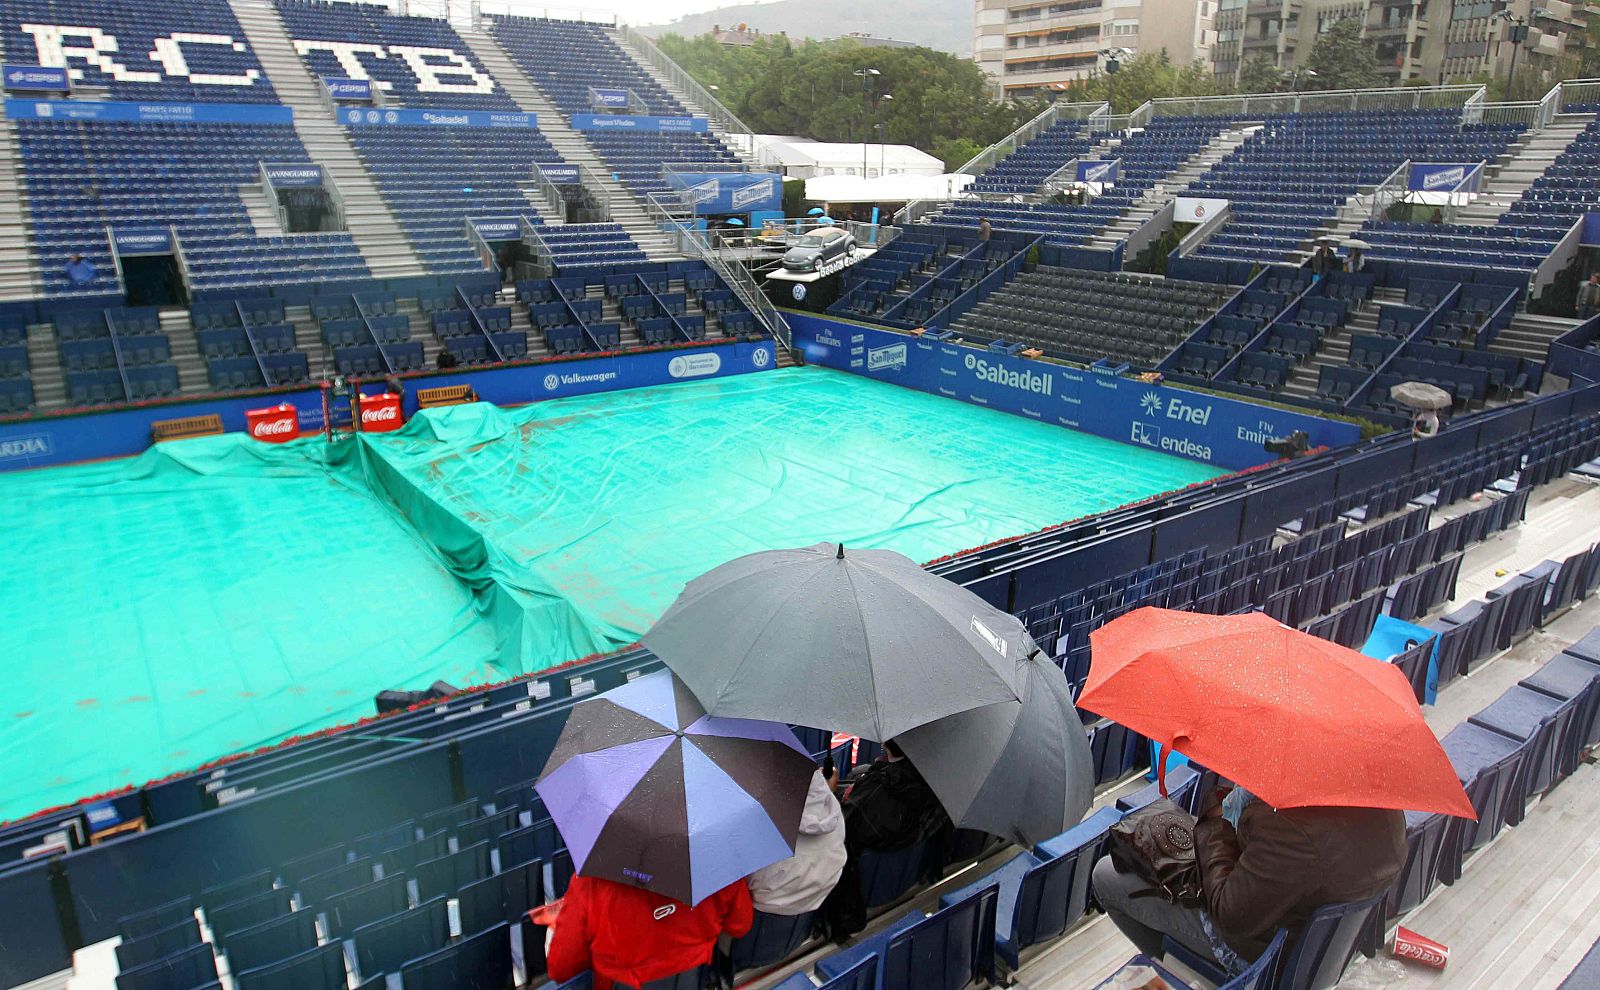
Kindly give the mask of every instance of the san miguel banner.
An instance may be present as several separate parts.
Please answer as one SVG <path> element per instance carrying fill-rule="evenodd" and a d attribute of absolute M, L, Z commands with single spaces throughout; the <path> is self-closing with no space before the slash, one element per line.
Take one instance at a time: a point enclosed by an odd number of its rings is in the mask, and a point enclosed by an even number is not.
<path fill-rule="evenodd" d="M 644 132 L 681 132 L 708 133 L 709 127 L 707 119 L 702 117 L 691 117 L 685 118 L 600 114 L 573 114 L 570 121 L 572 129 L 580 131 L 629 130 Z"/>
<path fill-rule="evenodd" d="M 1411 163 L 1407 188 L 1411 191 L 1438 192 L 1477 192 L 1481 183 L 1482 171 L 1481 162 L 1467 163 Z"/>
<path fill-rule="evenodd" d="M 1007 355 L 790 311 L 786 315 L 806 361 L 1233 470 L 1254 466 L 1275 459 L 1262 448 L 1267 441 L 1285 439 L 1296 430 L 1306 431 L 1312 445 L 1344 446 L 1360 440 L 1358 426 L 1226 397 Z"/>
<path fill-rule="evenodd" d="M 1107 161 L 1092 160 L 1088 161 L 1081 160 L 1077 163 L 1076 176 L 1077 181 L 1087 183 L 1113 184 L 1118 180 L 1122 163 L 1121 158 Z"/>

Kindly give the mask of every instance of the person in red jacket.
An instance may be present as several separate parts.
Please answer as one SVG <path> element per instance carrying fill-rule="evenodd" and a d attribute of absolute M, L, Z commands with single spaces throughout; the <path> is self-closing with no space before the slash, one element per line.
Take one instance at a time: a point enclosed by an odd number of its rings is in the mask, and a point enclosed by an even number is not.
<path fill-rule="evenodd" d="M 634 988 L 711 962 L 713 948 L 721 934 L 737 938 L 749 932 L 753 921 L 753 908 L 748 886 L 743 879 L 722 889 L 693 907 L 645 890 L 599 878 L 574 876 L 562 901 L 547 958 L 548 976 L 561 983 L 592 969 L 595 990 L 611 990 L 615 982 Z"/>

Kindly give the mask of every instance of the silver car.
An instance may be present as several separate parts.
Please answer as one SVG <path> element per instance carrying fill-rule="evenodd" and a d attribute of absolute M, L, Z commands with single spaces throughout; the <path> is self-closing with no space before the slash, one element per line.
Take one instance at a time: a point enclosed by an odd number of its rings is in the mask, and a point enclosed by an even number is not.
<path fill-rule="evenodd" d="M 831 260 L 854 254 L 857 246 L 854 237 L 840 227 L 821 227 L 801 236 L 783 256 L 782 263 L 785 269 L 797 272 L 810 272 L 818 270 Z"/>

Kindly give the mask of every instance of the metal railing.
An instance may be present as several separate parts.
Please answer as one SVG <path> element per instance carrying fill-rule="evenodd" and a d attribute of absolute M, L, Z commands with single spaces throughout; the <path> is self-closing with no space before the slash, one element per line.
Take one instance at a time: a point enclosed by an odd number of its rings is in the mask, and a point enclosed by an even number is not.
<path fill-rule="evenodd" d="M 535 256 L 542 264 L 548 276 L 554 274 L 554 254 L 553 250 L 540 234 L 536 226 L 524 215 L 519 217 L 519 225 L 522 238 L 525 242 L 529 242 Z"/>
<path fill-rule="evenodd" d="M 1074 157 L 1044 179 L 1037 189 L 1038 194 L 1047 198 L 1065 190 L 1076 184 L 1076 174 L 1079 157 Z"/>
<path fill-rule="evenodd" d="M 1580 248 L 1583 223 L 1583 218 L 1578 218 L 1547 257 L 1542 261 L 1529 278 L 1529 298 L 1536 298 L 1544 287 L 1552 283 L 1556 278 L 1575 258 Z"/>
<path fill-rule="evenodd" d="M 669 84 L 684 93 L 704 110 L 710 120 L 723 131 L 735 137 L 751 157 L 759 163 L 781 168 L 782 160 L 756 133 L 729 110 L 710 92 L 657 46 L 654 41 L 631 25 L 619 24 L 618 29 L 624 42 L 630 45 L 666 76 Z"/>
<path fill-rule="evenodd" d="M 611 219 L 611 194 L 602 176 L 587 165 L 579 164 L 580 183 L 587 193 L 593 197 L 599 205 L 602 216 L 608 221 Z"/>
<path fill-rule="evenodd" d="M 1537 128 L 1541 129 L 1552 123 L 1556 114 L 1560 111 L 1563 85 L 1556 85 L 1551 88 L 1539 102 L 1539 115 Z"/>
<path fill-rule="evenodd" d="M 1567 104 L 1600 104 L 1600 78 L 1566 80 L 1554 88 L 1557 92 L 1555 112 L 1562 112 Z"/>
<path fill-rule="evenodd" d="M 1136 259 L 1150 244 L 1154 243 L 1174 226 L 1176 207 L 1176 198 L 1168 201 L 1142 224 L 1128 235 L 1124 241 L 1125 258 Z"/>
<path fill-rule="evenodd" d="M 1300 112 L 1464 108 L 1472 97 L 1485 91 L 1481 84 L 1426 87 L 1400 87 L 1372 90 L 1348 90 L 1279 94 L 1255 94 L 1186 98 L 1160 98 L 1152 101 L 1152 116 L 1195 115 L 1219 115 L 1242 119 L 1258 119 L 1266 116 Z"/>
<path fill-rule="evenodd" d="M 467 239 L 477 253 L 484 268 L 496 271 L 500 270 L 496 253 L 479 231 L 472 219 L 467 218 L 463 220 Z M 526 222 L 525 216 L 522 220 Z"/>
<path fill-rule="evenodd" d="M 1408 190 L 1411 161 L 1408 159 L 1395 168 L 1383 181 L 1376 186 L 1370 196 L 1371 201 L 1370 208 L 1366 211 L 1368 219 L 1378 221 L 1384 220 L 1389 209 L 1397 202 L 1403 199 Z M 1362 198 L 1359 194 L 1356 198 L 1358 206 Z"/>
<path fill-rule="evenodd" d="M 532 169 L 531 182 L 534 191 L 542 202 L 542 208 L 548 211 L 548 215 L 553 218 L 562 219 L 566 218 L 565 197 L 559 186 L 547 177 L 539 167 Z"/>
<path fill-rule="evenodd" d="M 1476 108 L 1475 120 L 1468 120 L 1465 114 L 1463 118 L 1464 123 L 1508 124 L 1523 124 L 1533 131 L 1542 127 L 1541 118 L 1543 107 L 1541 102 L 1506 103 L 1484 104 Z"/>
<path fill-rule="evenodd" d="M 1006 137 L 986 148 L 960 167 L 954 174 L 976 176 L 987 170 L 1050 127 L 1063 120 L 1092 120 L 1109 114 L 1109 103 L 1054 103 Z M 895 223 L 902 225 L 914 222 L 936 208 L 944 200 L 918 200 L 909 203 L 894 215 Z"/>
<path fill-rule="evenodd" d="M 105 237 L 112 260 L 119 294 L 126 295 L 126 286 L 123 268 L 112 227 L 104 224 Z"/>
<path fill-rule="evenodd" d="M 1463 125 L 1479 123 L 1482 119 L 1484 105 L 1487 94 L 1486 87 L 1484 91 L 1474 94 L 1463 104 L 1462 113 L 1462 121 Z"/>
<path fill-rule="evenodd" d="M 186 295 L 192 295 L 193 284 L 192 275 L 187 264 L 178 230 L 175 225 L 169 225 L 167 229 L 171 238 L 174 261 L 178 269 L 181 282 L 184 287 Z"/>
<path fill-rule="evenodd" d="M 1182 238 L 1173 253 L 1180 258 L 1186 257 L 1201 246 L 1215 231 L 1225 224 L 1231 215 L 1231 206 L 1226 206 L 1207 218 Z M 1173 204 L 1175 210 L 1176 199 Z"/>
<path fill-rule="evenodd" d="M 614 12 L 575 7 L 542 5 L 535 7 L 520 0 L 515 4 L 501 0 L 490 0 L 486 3 L 479 3 L 480 22 L 482 13 L 499 13 L 514 16 L 574 21 L 612 26 L 618 23 Z"/>
<path fill-rule="evenodd" d="M 645 201 L 647 214 L 662 232 L 673 238 L 676 247 L 682 253 L 699 259 L 719 275 L 741 301 L 782 347 L 792 349 L 792 332 L 786 321 L 743 265 L 730 265 L 722 258 L 707 231 L 696 231 L 692 225 L 676 218 L 672 209 L 662 201 L 662 194 L 647 194 Z"/>
<path fill-rule="evenodd" d="M 1152 118 L 1154 111 L 1153 101 L 1148 101 L 1128 114 L 1115 115 L 1107 114 L 1099 115 L 1090 120 L 1088 130 L 1092 133 L 1112 133 L 1146 126 Z"/>

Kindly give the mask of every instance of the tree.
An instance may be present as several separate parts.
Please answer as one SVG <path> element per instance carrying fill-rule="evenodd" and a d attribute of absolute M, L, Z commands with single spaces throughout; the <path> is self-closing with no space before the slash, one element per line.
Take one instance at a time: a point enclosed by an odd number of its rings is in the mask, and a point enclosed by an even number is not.
<path fill-rule="evenodd" d="M 1045 108 L 1041 101 L 997 103 L 988 97 L 988 82 L 975 62 L 925 48 L 868 48 L 848 38 L 795 43 L 783 35 L 763 35 L 752 47 L 723 46 L 707 35 L 689 39 L 668 33 L 657 43 L 703 85 L 716 86 L 718 99 L 758 133 L 797 134 L 823 141 L 876 142 L 878 122 L 882 121 L 885 142 L 910 144 L 958 167 L 988 144 L 999 140 Z M 871 101 L 856 70 L 877 68 L 871 93 L 892 95 L 892 100 Z"/>
<path fill-rule="evenodd" d="M 1165 50 L 1152 53 L 1142 53 L 1122 63 L 1112 84 L 1104 73 L 1099 72 L 1069 84 L 1062 94 L 1061 99 L 1068 102 L 1097 102 L 1106 100 L 1109 93 L 1115 97 L 1112 112 L 1118 114 L 1130 113 L 1148 100 L 1163 97 L 1195 97 L 1217 95 L 1226 92 L 1205 65 L 1198 62 L 1181 67 L 1174 64 Z"/>
<path fill-rule="evenodd" d="M 1384 87 L 1388 83 L 1378 66 L 1375 44 L 1363 37 L 1361 21 L 1354 17 L 1346 17 L 1336 21 L 1318 37 L 1311 50 L 1307 66 L 1318 74 L 1301 87 L 1328 90 L 1340 90 Z"/>
<path fill-rule="evenodd" d="M 1259 53 L 1251 56 L 1244 61 L 1240 69 L 1237 91 L 1241 93 L 1271 93 L 1282 89 L 1283 73 L 1269 57 Z"/>

